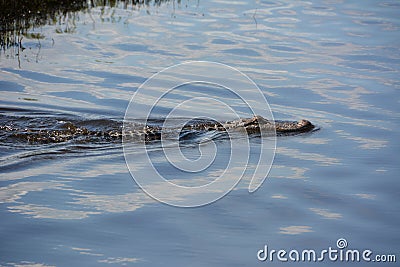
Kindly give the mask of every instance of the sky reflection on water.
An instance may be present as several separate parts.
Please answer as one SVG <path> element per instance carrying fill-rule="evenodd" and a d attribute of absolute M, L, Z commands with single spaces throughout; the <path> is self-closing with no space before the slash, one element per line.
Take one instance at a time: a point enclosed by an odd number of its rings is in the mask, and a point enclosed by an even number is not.
<path fill-rule="evenodd" d="M 254 194 L 247 194 L 248 179 L 244 179 L 229 195 L 211 205 L 196 209 L 178 209 L 160 204 L 141 191 L 130 176 L 119 144 L 75 152 L 53 153 L 69 147 L 45 147 L 13 146 L 1 142 L 0 189 L 1 237 L 0 264 L 12 266 L 34 264 L 38 266 L 104 265 L 175 266 L 252 266 L 257 264 L 256 252 L 265 244 L 278 248 L 325 248 L 334 244 L 339 237 L 346 237 L 353 248 L 364 248 L 367 244 L 375 251 L 382 253 L 397 253 L 399 246 L 398 152 L 399 120 L 400 21 L 399 16 L 400 5 L 395 1 L 334 2 L 254 1 L 171 1 L 158 6 L 93 8 L 88 12 L 79 12 L 55 25 L 46 25 L 28 31 L 44 35 L 42 40 L 23 38 L 24 52 L 9 48 L 0 54 L 0 104 L 2 115 L 27 115 L 12 109 L 25 108 L 40 116 L 59 116 L 63 114 L 91 119 L 122 119 L 131 96 L 147 78 L 166 67 L 186 61 L 201 60 L 217 61 L 237 68 L 255 81 L 267 98 L 276 119 L 295 120 L 307 118 L 321 129 L 311 134 L 278 138 L 276 157 L 270 174 L 262 187 Z M 220 172 L 217 167 L 213 173 L 190 180 L 180 173 L 171 173 L 171 179 L 185 184 L 207 182 Z M 169 97 L 177 103 L 189 97 L 183 89 Z M 210 92 L 229 98 L 226 94 L 209 88 Z M 159 165 L 163 168 L 163 159 L 155 154 Z M 155 94 L 163 91 L 162 87 L 153 89 Z M 250 145 L 257 146 L 257 139 L 252 139 Z M 255 162 L 250 162 L 249 168 L 255 168 Z M 199 94 L 194 89 L 189 96 Z"/>

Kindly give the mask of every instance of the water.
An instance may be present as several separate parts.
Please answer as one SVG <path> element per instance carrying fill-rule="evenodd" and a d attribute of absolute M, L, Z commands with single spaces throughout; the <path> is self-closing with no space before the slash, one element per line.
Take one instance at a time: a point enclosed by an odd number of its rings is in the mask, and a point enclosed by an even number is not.
<path fill-rule="evenodd" d="M 398 254 L 400 241 L 399 228 L 399 120 L 400 6 L 397 1 L 369 1 L 357 2 L 325 1 L 302 2 L 286 1 L 195 1 L 171 2 L 139 7 L 96 7 L 87 12 L 71 13 L 59 23 L 31 29 L 31 33 L 40 33 L 43 39 L 23 39 L 24 51 L 11 47 L 0 54 L 0 98 L 1 116 L 27 117 L 44 123 L 49 120 L 64 121 L 78 118 L 88 121 L 122 121 L 129 101 L 135 91 L 146 79 L 164 68 L 186 61 L 201 60 L 216 61 L 235 67 L 253 79 L 267 98 L 276 119 L 287 120 L 308 119 L 321 129 L 310 134 L 278 137 L 276 154 L 270 174 L 262 186 L 253 194 L 247 193 L 248 180 L 240 183 L 231 193 L 214 203 L 198 208 L 178 208 L 159 203 L 142 192 L 131 178 L 119 142 L 94 143 L 84 146 L 69 143 L 45 144 L 31 144 L 1 140 L 0 237 L 0 264 L 7 266 L 35 264 L 39 266 L 232 266 L 281 265 L 278 260 L 262 262 L 257 260 L 257 252 L 266 245 L 271 249 L 296 250 L 337 248 L 336 241 L 345 237 L 350 249 L 369 249 L 378 254 Z M 165 169 L 168 177 L 186 184 L 193 182 L 185 173 L 172 170 L 157 147 L 151 154 L 158 168 Z M 229 155 L 229 142 L 221 139 L 218 145 L 220 162 L 214 171 L 221 168 Z M 198 145 L 183 151 L 194 160 L 199 155 Z M 184 90 L 170 97 L 178 102 L 188 97 Z M 261 138 L 251 138 L 249 146 L 257 152 Z M 210 174 L 194 176 L 201 182 L 213 178 Z M 229 99 L 221 90 L 213 90 L 220 99 Z M 330 266 L 335 264 L 326 259 L 319 264 Z M 291 263 L 295 266 L 310 266 L 307 262 Z M 167 114 L 167 110 L 159 109 L 159 115 Z"/>

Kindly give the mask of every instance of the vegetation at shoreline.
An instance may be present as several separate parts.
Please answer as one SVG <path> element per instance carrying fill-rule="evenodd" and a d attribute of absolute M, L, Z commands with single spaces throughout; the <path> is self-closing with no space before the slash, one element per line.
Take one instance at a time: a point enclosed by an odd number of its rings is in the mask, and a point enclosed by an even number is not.
<path fill-rule="evenodd" d="M 50 23 L 56 23 L 60 17 L 68 13 L 78 11 L 87 8 L 87 1 L 83 0 L 16 0 L 12 1 L 0 0 L 0 47 L 4 49 L 8 47 L 17 45 L 21 46 L 21 40 L 20 36 L 26 34 L 28 29 L 38 27 Z"/>
<path fill-rule="evenodd" d="M 137 6 L 154 4 L 155 5 L 159 5 L 168 0 L 16 0 L 12 1 L 4 0 L 0 0 L 0 48 L 4 50 L 9 47 L 14 46 L 22 47 L 21 40 L 23 35 L 27 35 L 29 29 L 36 28 L 48 24 L 55 24 L 60 21 L 70 13 L 76 12 L 89 9 L 93 7 L 104 6 L 114 7 L 120 4 Z M 40 34 L 37 37 L 33 36 L 28 36 L 33 38 L 40 39 Z"/>

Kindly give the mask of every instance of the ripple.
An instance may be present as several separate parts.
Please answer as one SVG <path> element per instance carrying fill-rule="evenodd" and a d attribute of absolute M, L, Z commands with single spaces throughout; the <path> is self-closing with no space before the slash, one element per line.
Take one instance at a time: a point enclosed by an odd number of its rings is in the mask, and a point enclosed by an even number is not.
<path fill-rule="evenodd" d="M 320 45 L 326 47 L 336 47 L 345 46 L 346 44 L 342 42 L 320 42 Z"/>
<path fill-rule="evenodd" d="M 394 71 L 393 69 L 379 65 L 380 64 L 370 64 L 354 62 L 344 62 L 346 63 L 342 63 L 342 65 L 356 69 L 363 70 L 368 70 L 376 72 L 383 72 Z"/>
<path fill-rule="evenodd" d="M 24 196 L 31 192 L 39 192 L 44 190 L 55 189 L 61 189 L 65 187 L 65 184 L 57 182 L 50 181 L 46 182 L 21 182 L 2 187 L 0 189 L 0 203 L 13 203 L 17 202 Z"/>
<path fill-rule="evenodd" d="M 210 42 L 214 44 L 218 44 L 229 45 L 236 44 L 236 42 L 226 39 L 214 39 Z"/>
<path fill-rule="evenodd" d="M 304 160 L 312 161 L 319 164 L 324 166 L 337 165 L 341 164 L 341 160 L 336 158 L 330 157 L 325 156 L 321 154 L 315 153 L 300 152 L 299 150 L 291 148 L 283 147 L 278 147 L 277 149 L 277 153 L 280 154 L 293 158 Z"/>
<path fill-rule="evenodd" d="M 32 71 L 24 70 L 19 70 L 8 68 L 3 68 L 0 70 L 4 71 L 9 72 L 16 74 L 22 78 L 33 80 L 40 82 L 54 84 L 64 83 L 69 84 L 77 84 L 81 83 L 80 81 L 73 79 L 49 74 Z"/>
<path fill-rule="evenodd" d="M 24 91 L 24 86 L 21 85 L 17 83 L 5 81 L 0 81 L 0 91 L 20 92 L 22 92 Z"/>
<path fill-rule="evenodd" d="M 341 219 L 343 217 L 342 215 L 338 213 L 334 213 L 327 210 L 328 209 L 314 208 L 309 208 L 309 210 L 310 210 L 316 214 L 321 216 L 326 219 Z"/>
<path fill-rule="evenodd" d="M 305 226 L 301 225 L 299 226 L 293 225 L 295 226 L 281 227 L 279 232 L 280 234 L 293 235 L 298 235 L 300 234 L 314 232 L 310 226 Z"/>
<path fill-rule="evenodd" d="M 287 46 L 279 45 L 272 45 L 274 46 L 269 46 L 270 49 L 282 52 L 286 52 L 293 53 L 303 52 L 303 50 L 296 48 Z"/>
<path fill-rule="evenodd" d="M 99 214 L 99 212 L 86 211 L 74 210 L 60 209 L 52 208 L 42 205 L 28 204 L 23 205 L 16 205 L 8 207 L 9 212 L 22 214 L 31 216 L 33 218 L 46 219 L 69 220 L 74 220 L 83 219 L 89 217 L 89 215 Z"/>
<path fill-rule="evenodd" d="M 305 173 L 309 170 L 308 168 L 296 167 L 290 167 L 281 165 L 277 165 L 275 164 L 271 170 L 270 173 L 271 178 L 291 179 L 304 179 L 306 178 Z"/>
<path fill-rule="evenodd" d="M 238 49 L 227 49 L 222 51 L 225 53 L 237 55 L 244 56 L 256 57 L 261 56 L 261 54 L 254 50 L 250 49 L 240 48 L 236 48 Z"/>
<path fill-rule="evenodd" d="M 197 45 L 187 44 L 189 45 L 185 45 L 185 47 L 189 48 L 188 49 L 197 51 L 199 50 L 206 49 L 206 48 L 205 46 Z"/>
<path fill-rule="evenodd" d="M 357 196 L 358 198 L 365 199 L 374 200 L 376 199 L 376 195 L 374 194 L 358 193 L 353 195 Z"/>
<path fill-rule="evenodd" d="M 389 142 L 387 140 L 375 139 L 364 137 L 355 136 L 342 130 L 337 130 L 336 132 L 341 136 L 349 140 L 352 140 L 360 144 L 358 148 L 365 149 L 381 149 L 387 146 Z"/>

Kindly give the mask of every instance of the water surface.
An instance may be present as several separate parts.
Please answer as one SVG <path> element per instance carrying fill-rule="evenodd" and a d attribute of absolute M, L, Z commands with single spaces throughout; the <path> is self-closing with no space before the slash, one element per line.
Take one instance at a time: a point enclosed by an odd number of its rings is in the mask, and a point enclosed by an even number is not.
<path fill-rule="evenodd" d="M 257 251 L 267 245 L 272 249 L 311 249 L 320 250 L 336 246 L 336 239 L 346 238 L 350 249 L 370 249 L 376 254 L 398 254 L 400 241 L 399 222 L 399 134 L 400 6 L 397 1 L 367 1 L 359 2 L 331 1 L 212 1 L 170 1 L 159 5 L 137 6 L 118 4 L 114 7 L 97 7 L 66 15 L 56 24 L 33 28 L 28 31 L 45 37 L 41 39 L 24 37 L 22 41 L 25 50 L 12 47 L 0 53 L 0 111 L 2 118 L 21 117 L 40 122 L 45 128 L 48 121 L 122 121 L 131 96 L 147 78 L 166 67 L 186 61 L 203 60 L 220 62 L 237 68 L 255 81 L 269 101 L 275 118 L 285 120 L 308 119 L 320 127 L 319 131 L 309 134 L 278 138 L 275 160 L 268 178 L 259 190 L 252 194 L 247 192 L 248 180 L 238 185 L 234 191 L 215 203 L 199 208 L 187 209 L 171 207 L 158 202 L 144 194 L 131 178 L 119 143 L 95 143 L 83 146 L 69 143 L 33 144 L 1 140 L 0 193 L 0 265 L 11 266 L 35 264 L 39 266 L 232 266 L 281 265 L 278 261 L 261 263 L 257 259 Z M 152 155 L 159 168 L 171 169 L 160 152 L 156 149 Z M 229 142 L 219 142 L 221 163 L 229 156 Z M 167 175 L 186 184 L 192 182 L 184 173 L 171 171 Z M 184 152 L 195 159 L 199 150 L 195 147 Z M 187 99 L 183 92 L 171 96 L 177 101 Z M 250 139 L 251 148 L 257 149 L 260 139 Z M 213 176 L 201 175 L 194 178 L 207 180 Z M 214 94 L 222 98 L 227 97 L 215 89 Z M 310 266 L 302 262 L 292 264 L 296 266 Z M 333 266 L 332 262 L 325 261 L 319 264 Z M 158 113 L 167 115 L 167 110 L 159 109 Z"/>

